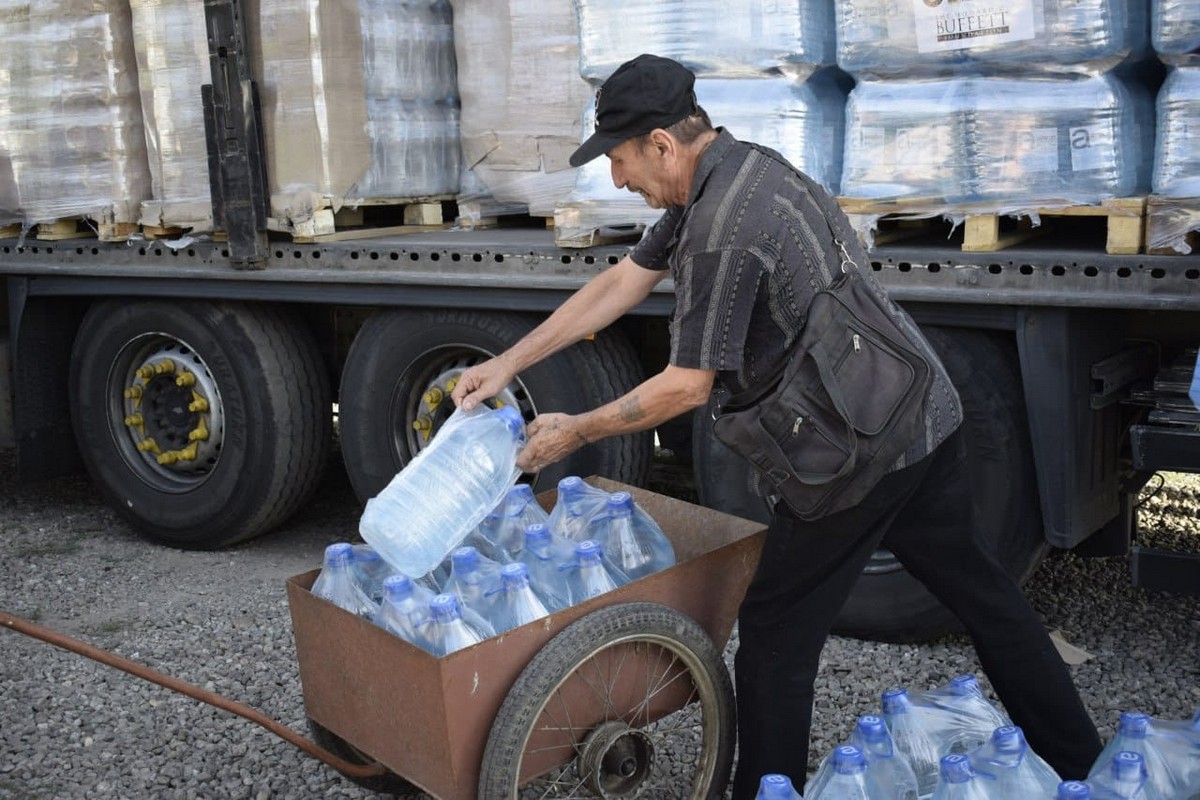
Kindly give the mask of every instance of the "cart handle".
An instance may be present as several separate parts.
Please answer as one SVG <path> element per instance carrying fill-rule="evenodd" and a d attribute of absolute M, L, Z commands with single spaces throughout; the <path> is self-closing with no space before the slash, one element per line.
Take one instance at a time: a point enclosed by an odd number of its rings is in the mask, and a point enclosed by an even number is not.
<path fill-rule="evenodd" d="M 255 723 L 349 777 L 366 778 L 384 775 L 389 771 L 381 764 L 364 765 L 347 761 L 321 747 L 317 744 L 256 710 L 178 679 L 171 677 L 107 651 L 0 610 L 0 625 L 31 637 L 83 656 L 242 717 Z"/>

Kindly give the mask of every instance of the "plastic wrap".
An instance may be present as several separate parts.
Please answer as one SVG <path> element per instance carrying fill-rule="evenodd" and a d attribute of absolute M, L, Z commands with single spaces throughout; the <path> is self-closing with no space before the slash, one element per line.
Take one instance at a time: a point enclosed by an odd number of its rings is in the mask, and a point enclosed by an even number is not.
<path fill-rule="evenodd" d="M 1126 196 L 1144 190 L 1149 166 L 1148 135 L 1149 97 L 1144 91 L 1132 92 L 1112 74 L 1076 80 L 978 78 L 921 82 L 866 82 L 854 87 L 847 106 L 847 129 L 842 194 L 847 197 L 902 201 L 912 210 L 953 212 L 955 206 L 971 205 L 981 210 L 1010 213 L 1047 206 L 1096 203 L 1105 198 Z"/>
<path fill-rule="evenodd" d="M 557 201 L 570 193 L 575 177 L 567 159 L 582 139 L 579 111 L 594 92 L 579 75 L 579 29 L 573 5 L 559 0 L 455 0 L 454 5 L 454 38 L 462 103 L 461 126 L 464 161 L 490 195 L 461 193 L 460 212 L 472 209 L 525 208 L 537 215 L 550 216 Z"/>
<path fill-rule="evenodd" d="M 1151 41 L 1155 51 L 1166 61 L 1180 65 L 1200 66 L 1200 0 L 1151 0 Z"/>
<path fill-rule="evenodd" d="M 211 82 L 204 6 L 189 0 L 130 0 L 142 107 L 153 197 L 141 206 L 141 223 L 149 226 L 189 228 L 198 232 L 212 230 L 212 211 L 201 86 Z"/>
<path fill-rule="evenodd" d="M 1101 74 L 1128 57 L 1144 52 L 1147 46 L 1146 6 L 1139 0 L 989 0 L 838 0 L 835 18 L 838 66 L 858 77 L 901 77 L 911 79 L 952 75 L 1045 72 Z"/>
<path fill-rule="evenodd" d="M 794 0 L 787 4 L 772 0 L 636 0 L 575 0 L 579 13 L 581 59 L 579 72 L 593 82 L 602 82 L 622 63 L 642 53 L 651 53 L 678 60 L 700 75 L 715 77 L 750 77 L 765 71 L 783 69 L 794 77 L 804 78 L 816 68 L 832 64 L 831 0 Z"/>
<path fill-rule="evenodd" d="M 453 137 L 456 114 L 449 12 L 445 3 L 368 0 L 247 0 L 247 19 L 262 103 L 272 215 L 294 223 L 306 221 L 323 200 L 336 207 L 366 200 L 401 200 L 456 192 L 459 178 L 458 148 L 444 144 Z"/>
<path fill-rule="evenodd" d="M 845 91 L 831 71 L 824 71 L 803 84 L 782 76 L 753 79 L 699 78 L 695 84 L 698 102 L 708 113 L 714 125 L 726 127 L 733 136 L 777 150 L 795 166 L 832 191 L 837 188 L 841 164 L 841 146 L 844 117 Z M 590 231 L 618 226 L 648 225 L 657 220 L 662 211 L 650 208 L 639 195 L 613 186 L 608 158 L 600 157 L 580 168 L 571 197 L 555 209 L 556 233 L 560 240 L 585 240 Z M 594 115 L 594 100 L 582 115 L 589 136 Z"/>
<path fill-rule="evenodd" d="M 150 197 L 150 177 L 139 97 L 129 6 L 125 0 L 59 0 L 55 2 L 10 2 L 0 2 L 0 75 L 0 146 L 10 165 L 15 191 L 0 189 L 0 205 L 19 204 L 16 215 L 27 224 L 85 215 L 103 223 L 137 223 L 140 203 Z"/>
<path fill-rule="evenodd" d="M 1175 198 L 1198 198 L 1196 204 L 1200 207 L 1200 68 L 1174 68 L 1161 88 L 1157 100 L 1157 128 L 1154 159 L 1152 190 L 1157 195 Z"/>

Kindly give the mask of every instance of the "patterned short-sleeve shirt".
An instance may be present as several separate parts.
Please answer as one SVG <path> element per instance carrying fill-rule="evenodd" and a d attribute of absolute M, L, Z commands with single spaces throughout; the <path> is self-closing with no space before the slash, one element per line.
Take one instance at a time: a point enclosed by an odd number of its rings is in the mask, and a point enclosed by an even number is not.
<path fill-rule="evenodd" d="M 686 206 L 671 207 L 630 255 L 634 262 L 649 269 L 671 269 L 676 303 L 670 322 L 670 363 L 684 367 L 715 370 L 723 387 L 732 394 L 747 390 L 779 373 L 803 328 L 813 295 L 831 283 L 844 261 L 839 241 L 855 265 L 869 265 L 866 253 L 840 209 L 820 186 L 793 168 L 776 152 L 737 140 L 722 129 L 700 158 Z M 891 301 L 868 269 L 861 270 L 867 283 L 887 304 L 890 311 L 936 368 L 926 408 L 925 431 L 896 464 L 897 468 L 927 455 L 962 422 L 961 402 L 938 358 L 910 317 Z"/>

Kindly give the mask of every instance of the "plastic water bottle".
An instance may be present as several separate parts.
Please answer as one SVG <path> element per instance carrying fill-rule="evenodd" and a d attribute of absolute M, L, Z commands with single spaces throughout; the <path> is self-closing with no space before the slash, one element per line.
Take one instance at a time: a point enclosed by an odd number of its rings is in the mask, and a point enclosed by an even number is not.
<path fill-rule="evenodd" d="M 877 800 L 883 796 L 874 792 L 868 783 L 866 774 L 867 768 L 866 760 L 861 750 L 853 745 L 842 745 L 834 749 L 831 761 L 832 767 L 826 771 L 824 779 L 818 782 L 817 777 L 806 786 L 805 793 L 808 800 Z"/>
<path fill-rule="evenodd" d="M 476 548 L 467 546 L 456 549 L 451 556 L 452 565 L 449 577 L 442 588 L 443 592 L 455 594 L 459 599 L 462 606 L 477 613 L 495 626 L 494 620 L 495 600 L 501 588 L 501 565 L 481 555 Z"/>
<path fill-rule="evenodd" d="M 360 522 L 360 534 L 397 570 L 412 577 L 421 576 L 435 568 L 499 502 L 519 475 L 515 456 L 525 440 L 523 421 L 517 409 L 507 406 L 495 411 L 481 406 L 470 412 L 456 410 L 424 449 L 419 452 L 367 506 Z"/>
<path fill-rule="evenodd" d="M 867 779 L 878 796 L 887 800 L 918 800 L 918 785 L 916 776 L 906 756 L 896 750 L 890 733 L 883 719 L 875 715 L 863 715 L 858 718 L 849 742 L 862 750 L 867 762 Z"/>
<path fill-rule="evenodd" d="M 972 766 L 977 775 L 992 782 L 988 797 L 1004 800 L 1023 800 L 1027 798 L 1051 797 L 1062 781 L 1060 776 L 1042 759 L 1029 748 L 1021 728 L 1017 726 L 1001 726 L 994 731 L 990 740 L 982 747 L 969 755 Z"/>
<path fill-rule="evenodd" d="M 1145 760 L 1141 753 L 1129 751 L 1119 751 L 1112 755 L 1098 770 L 1094 770 L 1088 779 L 1094 800 L 1167 800 L 1173 796 L 1160 794 L 1151 784 Z"/>
<path fill-rule="evenodd" d="M 526 527 L 523 551 L 523 559 L 529 571 L 531 582 L 544 600 L 549 610 L 553 611 L 565 609 L 572 604 L 572 592 L 567 568 L 573 563 L 575 558 L 575 547 L 569 540 L 552 532 L 547 524 L 535 523 Z"/>
<path fill-rule="evenodd" d="M 1172 69 L 1159 91 L 1156 102 L 1156 141 L 1153 154 L 1152 190 L 1156 194 L 1178 198 L 1190 198 L 1200 196 L 1200 143 L 1195 133 L 1200 127 L 1200 67 Z M 1183 237 L 1187 231 L 1180 231 Z"/>
<path fill-rule="evenodd" d="M 395 572 L 370 545 L 362 544 L 354 544 L 352 548 L 352 567 L 355 578 L 361 588 L 377 605 L 382 603 L 384 581 Z"/>
<path fill-rule="evenodd" d="M 376 624 L 410 643 L 430 652 L 434 652 L 429 636 L 430 611 L 429 602 L 435 597 L 434 593 L 416 583 L 406 575 L 392 575 L 383 582 L 383 602 L 375 619 Z"/>
<path fill-rule="evenodd" d="M 577 544 L 575 548 L 575 560 L 573 564 L 564 565 L 564 570 L 572 573 L 572 603 L 580 603 L 617 588 L 619 584 L 604 564 L 602 547 L 595 540 L 586 540 Z"/>
<path fill-rule="evenodd" d="M 1112 770 L 1115 756 L 1123 751 L 1140 755 L 1143 767 L 1147 774 L 1148 784 L 1156 796 L 1167 798 L 1175 796 L 1177 788 L 1169 766 L 1157 745 L 1151 718 L 1146 714 L 1138 712 L 1122 712 L 1119 718 L 1116 734 L 1101 752 L 1088 775 L 1089 780 Z M 1127 771 L 1133 767 L 1126 764 Z"/>
<path fill-rule="evenodd" d="M 495 513 L 495 521 L 489 530 L 495 553 L 496 560 L 506 563 L 521 560 L 524 546 L 524 536 L 527 526 L 535 524 L 549 524 L 549 516 L 536 500 L 531 487 L 527 484 L 518 484 L 511 488 Z"/>
<path fill-rule="evenodd" d="M 439 594 L 428 603 L 431 617 L 430 642 L 434 655 L 443 656 L 473 645 L 487 638 L 487 634 L 464 620 L 461 607 L 457 597 L 452 594 Z"/>
<path fill-rule="evenodd" d="M 501 587 L 496 597 L 493 618 L 496 632 L 501 633 L 550 615 L 546 605 L 531 586 L 529 573 L 526 564 L 518 562 L 505 565 L 501 570 Z"/>
<path fill-rule="evenodd" d="M 791 781 L 787 776 L 779 774 L 768 774 L 761 777 L 759 789 L 754 800 L 804 800 L 795 789 Z"/>
<path fill-rule="evenodd" d="M 595 516 L 607 503 L 608 494 L 602 490 L 591 486 L 577 476 L 568 476 L 559 481 L 556 503 L 551 512 L 549 522 L 551 529 L 560 535 L 577 542 L 590 538 L 590 525 Z"/>
<path fill-rule="evenodd" d="M 600 544 L 610 563 L 631 581 L 639 579 L 675 565 L 675 556 L 673 547 L 660 528 L 647 513 L 636 508 L 629 492 L 621 491 L 608 496 L 602 513 L 597 515 L 591 527 L 591 534 Z"/>
<path fill-rule="evenodd" d="M 353 551 L 352 544 L 343 542 L 330 545 L 324 551 L 323 567 L 312 587 L 312 593 L 329 601 L 349 612 L 367 619 L 372 619 L 378 608 L 356 582 L 352 567 Z"/>
<path fill-rule="evenodd" d="M 1200 708 L 1190 720 L 1185 721 L 1152 719 L 1151 724 L 1156 749 L 1161 753 L 1172 778 L 1175 790 L 1187 800 L 1197 800 L 1200 796 Z"/>
<path fill-rule="evenodd" d="M 944 756 L 939 763 L 939 773 L 940 779 L 932 795 L 932 800 L 989 800 L 991 796 L 986 785 L 976 775 L 967 756 L 960 753 Z"/>
<path fill-rule="evenodd" d="M 1092 795 L 1090 787 L 1085 782 L 1077 781 L 1063 781 L 1058 785 L 1055 797 L 1056 800 L 1091 800 Z"/>

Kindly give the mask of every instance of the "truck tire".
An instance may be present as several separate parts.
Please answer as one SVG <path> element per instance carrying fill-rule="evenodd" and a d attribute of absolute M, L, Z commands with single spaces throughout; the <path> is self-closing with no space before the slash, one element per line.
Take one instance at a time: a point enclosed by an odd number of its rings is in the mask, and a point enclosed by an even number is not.
<path fill-rule="evenodd" d="M 455 408 L 448 391 L 462 371 L 508 348 L 535 327 L 539 319 L 532 315 L 464 310 L 385 310 L 372 315 L 356 335 L 344 366 L 339 395 L 339 434 L 346 468 L 357 497 L 363 502 L 377 494 L 430 439 Z M 641 369 L 632 346 L 617 328 L 609 328 L 523 371 L 497 399 L 501 403 L 517 406 L 527 421 L 544 412 L 582 413 L 617 398 L 642 381 Z M 568 475 L 600 475 L 631 484 L 644 483 L 653 449 L 650 433 L 601 439 L 533 476 L 523 476 L 539 491 L 555 487 L 558 480 Z"/>
<path fill-rule="evenodd" d="M 968 465 L 971 474 L 977 521 L 987 542 L 991 542 L 1007 572 L 1021 583 L 1028 579 L 1048 549 L 1044 536 L 1016 349 L 996 336 L 979 331 L 927 328 L 924 332 L 941 357 L 963 401 Z M 834 633 L 870 640 L 894 642 L 924 641 L 961 629 L 955 617 L 886 550 L 878 550 L 865 570 L 835 622 Z M 699 496 L 703 504 L 761 521 L 768 518 L 765 502 L 750 491 L 747 465 L 711 435 L 711 416 L 704 416 L 694 430 L 696 477 Z"/>
<path fill-rule="evenodd" d="M 313 334 L 288 315 L 272 307 L 227 302 L 110 300 L 95 304 L 84 317 L 72 352 L 70 390 L 74 432 L 87 470 L 115 509 L 142 533 L 162 543 L 188 549 L 216 549 L 265 533 L 296 511 L 316 488 L 327 460 L 331 435 L 331 391 Z"/>

